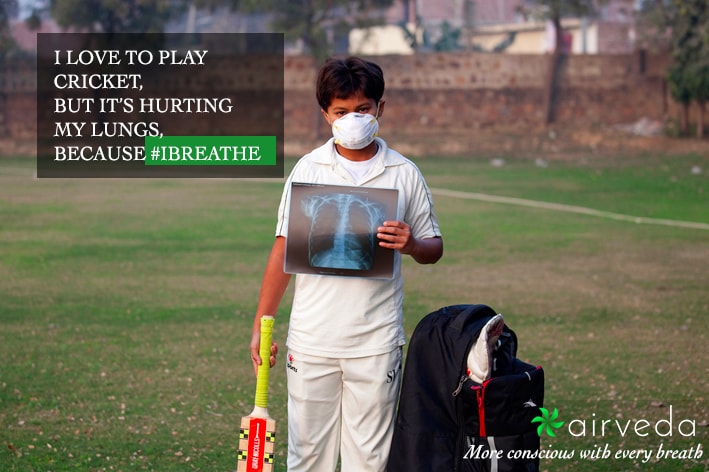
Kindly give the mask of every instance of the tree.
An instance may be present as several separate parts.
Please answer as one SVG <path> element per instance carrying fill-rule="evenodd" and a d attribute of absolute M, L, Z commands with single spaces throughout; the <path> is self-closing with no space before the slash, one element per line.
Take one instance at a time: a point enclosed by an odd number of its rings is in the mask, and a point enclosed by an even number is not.
<path fill-rule="evenodd" d="M 29 30 L 36 31 L 40 29 L 42 25 L 42 19 L 38 10 L 34 8 L 30 16 L 24 21 Z"/>
<path fill-rule="evenodd" d="M 709 99 L 709 65 L 697 63 L 689 65 L 688 69 L 689 81 L 689 88 L 690 94 L 698 106 L 698 119 L 697 124 L 696 135 L 699 139 L 704 137 L 706 104 Z"/>
<path fill-rule="evenodd" d="M 10 20 L 16 16 L 18 11 L 18 4 L 17 0 L 4 0 L 0 2 L 0 54 L 10 51 L 16 46 L 11 34 L 10 27 Z"/>
<path fill-rule="evenodd" d="M 285 38 L 289 40 L 300 40 L 318 64 L 334 52 L 334 40 L 345 35 L 353 28 L 362 28 L 377 25 L 383 22 L 380 12 L 392 4 L 393 0 L 268 0 L 258 2 L 257 10 L 269 11 L 274 14 L 273 30 L 284 33 Z"/>
<path fill-rule="evenodd" d="M 89 32 L 116 33 L 154 33 L 163 32 L 164 25 L 171 16 L 185 10 L 186 5 L 185 1 L 159 0 L 50 0 L 52 17 L 56 20 L 59 25 L 66 28 L 71 27 Z"/>
<path fill-rule="evenodd" d="M 682 112 L 680 116 L 680 131 L 683 135 L 688 133 L 689 125 L 689 113 L 690 105 L 692 100 L 688 80 L 683 67 L 677 64 L 674 64 L 669 67 L 666 78 L 669 86 L 670 94 L 675 101 L 680 104 L 682 108 Z"/>
<path fill-rule="evenodd" d="M 670 23 L 666 7 L 663 0 L 642 0 L 635 16 L 636 39 L 635 44 L 640 49 L 661 53 L 669 53 L 671 49 L 671 30 Z"/>
<path fill-rule="evenodd" d="M 439 51 L 451 51 L 460 50 L 459 40 L 461 35 L 461 28 L 453 29 L 447 21 L 444 21 L 441 26 L 441 37 L 434 44 L 434 50 Z"/>
<path fill-rule="evenodd" d="M 568 51 L 564 47 L 564 33 L 561 20 L 566 17 L 591 17 L 596 15 L 596 5 L 605 3 L 609 0 L 527 0 L 526 7 L 521 8 L 523 14 L 551 22 L 555 35 L 555 45 L 549 63 L 549 72 L 547 78 L 547 84 L 545 110 L 545 123 L 550 124 L 555 121 L 556 103 L 561 75 Z"/>
<path fill-rule="evenodd" d="M 689 127 L 689 107 L 693 101 L 698 107 L 697 137 L 703 137 L 704 129 L 706 104 L 709 99 L 709 7 L 706 0 L 656 0 L 653 2 L 645 1 L 641 14 L 646 18 L 654 18 L 657 23 L 656 29 L 669 31 L 667 49 L 671 53 L 672 63 L 668 68 L 666 76 L 672 98 L 682 105 L 681 126 L 682 133 L 687 134 Z"/>
<path fill-rule="evenodd" d="M 672 32 L 672 44 L 673 68 L 682 72 L 668 75 L 668 79 L 672 85 L 672 80 L 681 80 L 680 86 L 685 87 L 691 101 L 695 102 L 698 106 L 697 137 L 703 138 L 705 106 L 709 96 L 709 46 L 706 40 L 706 30 L 709 24 L 709 8 L 705 0 L 674 0 Z"/>

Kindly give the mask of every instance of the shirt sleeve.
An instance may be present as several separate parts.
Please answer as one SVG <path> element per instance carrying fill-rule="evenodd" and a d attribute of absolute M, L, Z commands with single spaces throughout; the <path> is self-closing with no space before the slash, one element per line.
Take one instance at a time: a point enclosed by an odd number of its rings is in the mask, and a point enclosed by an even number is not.
<path fill-rule="evenodd" d="M 410 226 L 413 236 L 418 239 L 424 239 L 436 237 L 440 237 L 441 234 L 438 221 L 434 211 L 434 204 L 431 192 L 425 181 L 424 176 L 415 165 L 414 183 L 404 219 Z"/>
<path fill-rule="evenodd" d="M 293 175 L 291 173 L 284 186 L 278 210 L 277 219 L 277 224 L 275 234 L 276 237 L 282 236 L 287 237 L 290 208 L 291 194 L 291 184 Z"/>

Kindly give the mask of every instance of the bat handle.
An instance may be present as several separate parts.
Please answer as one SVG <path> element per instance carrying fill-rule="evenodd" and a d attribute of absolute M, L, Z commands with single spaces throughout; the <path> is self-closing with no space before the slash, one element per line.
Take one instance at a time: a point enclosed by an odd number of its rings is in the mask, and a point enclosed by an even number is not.
<path fill-rule="evenodd" d="M 260 345 L 259 354 L 262 361 L 257 370 L 257 375 L 255 399 L 255 407 L 267 408 L 269 393 L 268 388 L 270 368 L 270 359 L 271 353 L 272 335 L 274 320 L 274 316 L 262 316 L 260 323 Z"/>

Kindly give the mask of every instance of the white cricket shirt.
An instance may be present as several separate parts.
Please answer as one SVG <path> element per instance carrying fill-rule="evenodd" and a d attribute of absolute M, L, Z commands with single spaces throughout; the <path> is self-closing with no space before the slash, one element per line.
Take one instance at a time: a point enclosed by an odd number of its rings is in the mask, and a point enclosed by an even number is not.
<path fill-rule="evenodd" d="M 405 336 L 402 323 L 403 297 L 403 280 L 401 270 L 401 255 L 397 251 L 393 279 L 377 279 L 342 276 L 299 274 L 295 275 L 295 290 L 286 345 L 296 351 L 318 356 L 351 358 L 382 354 L 404 344 Z M 362 180 L 359 186 L 398 189 L 398 219 L 410 225 L 413 238 L 427 238 L 441 236 L 430 191 L 421 173 L 414 163 L 397 152 L 388 148 L 384 140 L 375 138 L 380 150 L 372 159 L 376 160 Z M 287 179 L 279 207 L 276 236 L 287 236 L 291 182 L 357 186 L 352 176 L 337 159 L 333 137 L 328 142 L 300 159 Z"/>

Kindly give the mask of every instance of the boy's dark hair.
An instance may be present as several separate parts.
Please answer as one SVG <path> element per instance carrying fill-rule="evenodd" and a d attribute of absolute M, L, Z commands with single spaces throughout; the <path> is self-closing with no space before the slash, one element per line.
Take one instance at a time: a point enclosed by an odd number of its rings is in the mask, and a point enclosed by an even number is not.
<path fill-rule="evenodd" d="M 383 96 L 385 84 L 382 69 L 375 63 L 353 56 L 343 59 L 331 58 L 326 61 L 319 72 L 316 84 L 316 95 L 318 103 L 323 110 L 327 110 L 333 99 L 347 99 L 361 92 L 365 97 L 373 99 L 378 103 Z"/>

